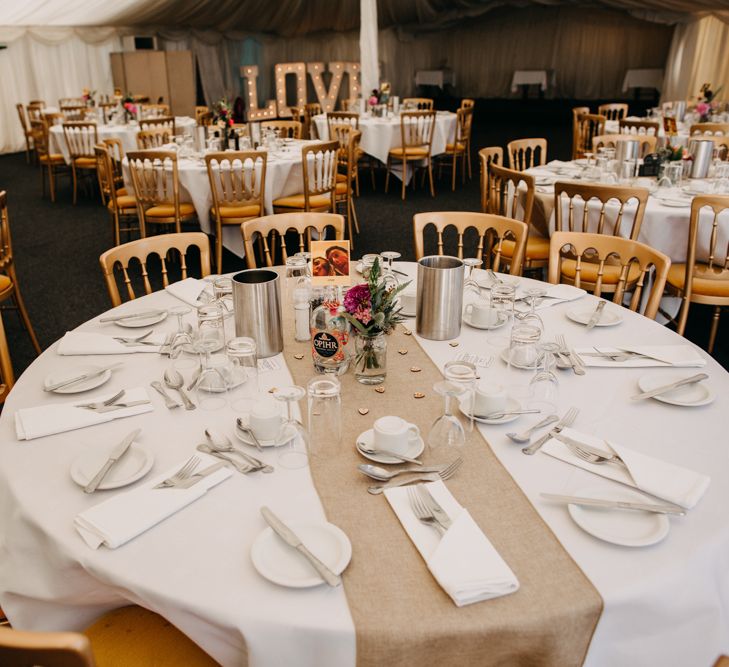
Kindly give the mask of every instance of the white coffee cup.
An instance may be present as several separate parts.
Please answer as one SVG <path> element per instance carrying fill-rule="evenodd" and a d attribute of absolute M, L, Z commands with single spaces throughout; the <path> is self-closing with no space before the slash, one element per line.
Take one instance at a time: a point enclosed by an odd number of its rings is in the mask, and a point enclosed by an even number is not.
<path fill-rule="evenodd" d="M 260 401 L 253 406 L 249 415 L 249 426 L 258 440 L 275 440 L 279 432 L 282 420 L 277 405 L 269 401 Z"/>
<path fill-rule="evenodd" d="M 400 295 L 399 299 L 401 308 L 404 315 L 415 315 L 416 309 L 416 292 L 403 291 Z"/>
<path fill-rule="evenodd" d="M 507 395 L 504 389 L 501 385 L 480 385 L 476 388 L 475 397 L 475 415 L 483 416 L 505 410 L 507 402 Z"/>
<path fill-rule="evenodd" d="M 479 326 L 493 326 L 499 323 L 501 315 L 499 311 L 491 306 L 489 302 L 482 301 L 468 303 L 465 308 L 464 311 L 472 323 Z"/>
<path fill-rule="evenodd" d="M 386 450 L 401 454 L 404 454 L 408 449 L 411 443 L 416 440 L 420 435 L 419 429 L 416 425 L 412 424 L 397 416 L 386 416 L 380 418 L 374 422 L 373 428 L 375 449 Z"/>

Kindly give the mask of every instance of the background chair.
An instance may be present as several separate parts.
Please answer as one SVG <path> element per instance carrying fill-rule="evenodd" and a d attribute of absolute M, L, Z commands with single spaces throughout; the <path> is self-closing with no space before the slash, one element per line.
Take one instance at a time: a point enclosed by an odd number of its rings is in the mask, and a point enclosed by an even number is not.
<path fill-rule="evenodd" d="M 254 151 L 248 152 L 225 152 L 207 153 L 205 159 L 213 200 L 211 216 L 215 224 L 215 259 L 217 271 L 222 272 L 222 233 L 224 225 L 238 225 L 250 219 L 259 218 L 264 215 L 264 199 L 267 162 L 267 153 Z"/>
<path fill-rule="evenodd" d="M 16 104 L 16 108 L 22 128 L 26 144 L 26 162 L 30 162 L 32 147 L 32 132 L 27 119 L 25 110 L 22 103 Z"/>
<path fill-rule="evenodd" d="M 102 199 L 102 203 L 108 208 L 112 222 L 112 229 L 114 245 L 120 245 L 120 233 L 138 230 L 137 204 L 134 197 L 118 191 L 112 160 L 109 149 L 103 144 L 99 144 L 94 148 L 97 161 L 97 171 Z M 126 227 L 121 227 L 122 220 L 126 223 Z"/>
<path fill-rule="evenodd" d="M 662 296 L 671 262 L 667 256 L 645 244 L 633 240 L 599 234 L 572 232 L 556 232 L 551 236 L 548 281 L 554 284 L 562 282 L 565 274 L 562 265 L 567 250 L 570 257 L 575 257 L 575 271 L 573 281 L 569 281 L 577 287 L 584 286 L 582 280 L 583 268 L 590 267 L 590 277 L 586 282 L 590 284 L 594 295 L 600 296 L 604 289 L 603 278 L 606 271 L 614 272 L 618 278 L 610 286 L 614 303 L 623 305 L 625 291 L 633 291 L 628 308 L 636 312 L 640 306 L 644 288 L 650 289 L 644 315 L 654 320 Z M 583 257 L 589 257 L 589 263 L 583 263 Z"/>
<path fill-rule="evenodd" d="M 582 115 L 591 113 L 589 107 L 582 106 L 584 107 L 574 107 L 572 110 L 572 160 L 582 156 L 578 155 L 580 138 L 579 135 L 579 117 Z"/>
<path fill-rule="evenodd" d="M 652 121 L 632 120 L 621 119 L 619 122 L 619 134 L 624 134 L 635 135 L 633 134 L 643 135 L 643 134 L 657 137 L 659 132 L 660 123 Z"/>
<path fill-rule="evenodd" d="M 49 186 L 50 198 L 53 203 L 56 199 L 56 176 L 60 174 L 71 175 L 62 154 L 49 152 L 49 133 L 48 126 L 43 120 L 31 120 L 31 129 L 33 137 L 33 142 L 40 168 L 42 191 L 43 197 L 45 194 L 45 171 L 47 171 Z"/>
<path fill-rule="evenodd" d="M 140 130 L 147 130 L 155 128 L 167 128 L 173 137 L 176 133 L 176 128 L 175 117 L 171 116 L 159 116 L 161 117 L 143 119 L 139 121 L 139 126 Z"/>
<path fill-rule="evenodd" d="M 689 132 L 690 136 L 699 135 L 714 135 L 725 136 L 729 135 L 729 123 L 706 123 L 691 124 Z"/>
<path fill-rule="evenodd" d="M 302 150 L 303 192 L 274 200 L 273 204 L 274 212 L 290 212 L 294 210 L 325 212 L 334 212 L 336 208 L 336 184 L 339 144 L 337 140 L 305 146 Z"/>
<path fill-rule="evenodd" d="M 729 250 L 726 243 L 729 238 L 729 196 L 695 196 L 692 202 L 687 248 L 687 262 L 674 264 L 668 274 L 669 289 L 682 297 L 682 304 L 678 317 L 677 330 L 680 335 L 684 333 L 691 303 L 696 303 L 714 306 L 714 310 L 707 349 L 709 353 L 713 353 L 722 307 L 729 305 Z M 706 217 L 701 221 L 702 211 Z"/>
<path fill-rule="evenodd" d="M 522 261 L 529 227 L 523 222 L 502 216 L 482 213 L 455 211 L 457 212 L 432 212 L 416 214 L 413 218 L 414 244 L 417 261 L 424 256 L 424 231 L 430 225 L 434 226 L 437 236 L 437 255 L 442 255 L 444 251 L 443 231 L 452 226 L 456 233 L 456 256 L 460 258 L 464 256 L 464 237 L 470 229 L 478 236 L 474 257 L 484 260 L 484 265 L 489 266 L 498 271 L 500 267 L 502 245 L 505 240 L 510 240 L 512 245 L 512 255 L 510 261 L 510 274 L 520 276 Z"/>
<path fill-rule="evenodd" d="M 607 120 L 620 120 L 624 118 L 628 115 L 628 104 L 624 103 L 607 103 L 598 106 L 597 113 L 606 117 Z"/>
<path fill-rule="evenodd" d="M 149 149 L 157 149 L 174 141 L 174 136 L 171 132 L 170 128 L 165 126 L 160 126 L 144 130 L 140 130 L 137 134 L 136 140 L 138 149 L 142 150 Z"/>
<path fill-rule="evenodd" d="M 592 151 L 595 155 L 601 147 L 615 147 L 617 142 L 635 139 L 640 141 L 640 156 L 643 157 L 648 154 L 655 152 L 657 143 L 657 137 L 653 135 L 642 134 L 629 136 L 625 135 L 608 134 L 606 135 L 599 135 L 592 138 Z"/>
<path fill-rule="evenodd" d="M 432 111 L 434 108 L 434 102 L 432 98 L 411 97 L 409 98 L 403 98 L 401 104 L 406 110 L 411 109 L 415 109 L 419 111 Z"/>
<path fill-rule="evenodd" d="M 547 162 L 547 140 L 542 138 L 526 138 L 528 139 L 513 140 L 507 144 L 507 151 L 509 168 L 518 171 L 523 171 L 532 167 L 545 165 Z"/>
<path fill-rule="evenodd" d="M 361 133 L 350 124 L 332 124 L 330 128 L 330 137 L 337 140 L 339 145 L 337 158 L 338 164 L 338 172 L 336 176 L 335 199 L 337 204 L 344 204 L 344 214 L 352 249 L 354 246 L 354 232 L 359 233 L 359 227 L 355 209 L 352 184 L 356 182 L 357 174 L 357 157 L 361 137 Z"/>
<path fill-rule="evenodd" d="M 316 125 L 313 121 L 314 116 L 320 115 L 322 112 L 322 106 L 317 102 L 304 104 L 303 113 L 304 118 L 303 123 L 302 134 L 303 138 L 312 139 L 319 139 Z M 297 138 L 302 138 L 301 136 Z"/>
<path fill-rule="evenodd" d="M 403 112 L 400 117 L 401 147 L 392 148 L 388 153 L 385 192 L 388 191 L 389 181 L 392 162 L 401 161 L 403 168 L 401 198 L 405 200 L 408 171 L 407 173 L 408 162 L 413 162 L 413 184 L 415 184 L 415 163 L 425 161 L 429 179 L 431 196 L 435 197 L 432 169 L 431 151 L 436 117 L 436 112 L 432 110 L 426 111 Z"/>
<path fill-rule="evenodd" d="M 96 176 L 96 159 L 93 147 L 98 143 L 97 126 L 95 122 L 88 122 L 76 121 L 76 122 L 63 122 L 63 133 L 69 151 L 73 186 L 73 204 L 77 204 L 77 194 L 79 178 L 86 176 Z"/>
<path fill-rule="evenodd" d="M 116 307 L 122 303 L 115 271 L 117 265 L 121 267 L 122 278 L 129 300 L 136 299 L 135 285 L 141 283 L 145 294 L 150 294 L 156 289 L 167 287 L 170 283 L 168 267 L 168 255 L 173 254 L 180 257 L 180 280 L 188 277 L 186 254 L 192 246 L 199 249 L 201 277 L 209 276 L 210 272 L 209 238 L 202 232 L 181 233 L 169 234 L 139 239 L 120 245 L 103 253 L 99 259 L 112 306 Z M 159 257 L 160 264 L 161 284 L 157 284 L 153 287 L 150 278 L 149 268 L 156 268 L 154 263 L 149 263 L 150 257 Z M 138 278 L 130 276 L 129 266 L 138 264 L 142 275 Z"/>
<path fill-rule="evenodd" d="M 240 226 L 245 248 L 247 268 L 257 268 L 254 246 L 254 241 L 259 238 L 263 246 L 263 260 L 266 266 L 273 266 L 276 262 L 276 242 L 278 237 L 281 257 L 279 263 L 284 264 L 288 256 L 286 244 L 286 233 L 292 231 L 296 233 L 298 245 L 297 252 L 303 252 L 308 250 L 310 242 L 311 231 L 315 230 L 318 234 L 318 238 L 325 239 L 326 230 L 331 229 L 334 234 L 334 240 L 342 240 L 344 236 L 344 217 L 338 214 L 330 213 L 297 212 L 266 216 L 245 222 Z"/>
<path fill-rule="evenodd" d="M 278 138 L 285 138 L 302 139 L 302 123 L 298 121 L 284 120 L 273 120 L 261 122 L 261 130 L 272 129 Z"/>
<path fill-rule="evenodd" d="M 595 136 L 605 134 L 605 127 L 606 117 L 598 114 L 582 113 L 577 115 L 574 142 L 573 159 L 583 158 L 586 152 L 591 152 L 592 146 L 592 138 Z"/>
<path fill-rule="evenodd" d="M 485 213 L 488 212 L 488 195 L 489 191 L 488 182 L 488 166 L 493 161 L 496 165 L 503 166 L 503 149 L 497 145 L 493 147 L 486 147 L 479 150 L 480 176 L 481 206 L 481 212 Z"/>
<path fill-rule="evenodd" d="M 3 405 L 10 391 L 15 383 L 14 372 L 8 344 L 2 319 L 0 316 L 0 406 Z M 0 608 L 0 626 L 3 625 L 4 614 Z"/>
<path fill-rule="evenodd" d="M 355 130 L 359 130 L 359 122 L 360 118 L 359 113 L 343 111 L 337 112 L 329 112 L 326 114 L 330 140 L 337 138 L 337 127 L 343 125 L 348 125 Z M 355 165 L 355 190 L 358 197 L 360 193 L 359 188 L 359 163 L 366 155 L 358 145 L 355 156 L 356 160 Z M 372 180 L 373 190 L 375 189 L 375 183 L 373 158 L 369 162 L 371 176 Z M 340 147 L 343 142 L 340 141 Z"/>
<path fill-rule="evenodd" d="M 465 185 L 466 170 L 471 178 L 470 151 L 470 141 L 472 126 L 473 111 L 472 108 L 462 108 L 457 110 L 457 118 L 454 133 L 453 142 L 446 145 L 446 149 L 439 161 L 439 178 L 440 176 L 440 169 L 450 161 L 450 165 L 452 172 L 452 191 L 455 191 L 456 171 L 457 165 L 459 158 L 462 164 L 462 181 Z"/>

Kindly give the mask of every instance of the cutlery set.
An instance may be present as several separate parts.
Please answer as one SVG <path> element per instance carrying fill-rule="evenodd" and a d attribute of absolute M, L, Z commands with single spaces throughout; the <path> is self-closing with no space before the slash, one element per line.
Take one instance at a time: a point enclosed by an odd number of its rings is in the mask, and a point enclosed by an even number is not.
<path fill-rule="evenodd" d="M 452 521 L 448 514 L 442 509 L 425 485 L 421 484 L 408 487 L 407 492 L 409 503 L 414 515 L 423 524 L 431 526 L 437 530 L 440 535 L 444 535 L 448 528 L 452 525 Z"/>
<path fill-rule="evenodd" d="M 126 392 L 126 390 L 122 390 L 110 398 L 104 401 L 80 404 L 76 404 L 75 407 L 77 407 L 91 410 L 98 413 L 104 413 L 114 411 L 121 409 L 150 403 L 150 400 L 138 400 L 122 402 L 119 402 Z"/>

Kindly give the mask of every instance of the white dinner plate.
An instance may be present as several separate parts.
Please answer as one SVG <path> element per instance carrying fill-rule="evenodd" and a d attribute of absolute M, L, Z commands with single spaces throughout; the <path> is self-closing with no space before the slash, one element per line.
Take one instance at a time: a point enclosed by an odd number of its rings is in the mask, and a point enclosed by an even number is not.
<path fill-rule="evenodd" d="M 680 199 L 672 198 L 663 198 L 657 197 L 658 201 L 663 205 L 668 207 L 677 208 L 683 208 L 690 207 L 692 202 L 691 200 Z"/>
<path fill-rule="evenodd" d="M 523 415 L 506 415 L 498 419 L 486 419 L 477 415 L 474 416 L 474 420 L 480 423 L 494 425 L 505 424 L 514 421 Z M 503 412 L 511 412 L 521 410 L 522 407 L 518 400 L 508 396 Z M 471 418 L 468 408 L 464 406 L 464 401 L 459 401 L 459 409 L 466 417 Z"/>
<path fill-rule="evenodd" d="M 274 440 L 272 439 L 267 440 L 259 439 L 259 442 L 262 447 L 277 447 L 285 444 L 291 441 L 296 435 L 296 430 L 293 425 L 288 424 L 282 437 Z M 256 446 L 254 440 L 246 433 L 240 430 L 236 425 L 234 431 L 237 438 L 243 443 L 254 447 Z"/>
<path fill-rule="evenodd" d="M 361 442 L 367 449 L 375 449 L 373 429 L 369 429 L 358 436 L 356 440 L 356 447 L 359 453 L 364 457 L 375 462 L 386 464 L 402 464 L 403 461 L 394 457 L 381 454 L 369 454 L 362 451 L 360 444 Z M 409 441 L 407 449 L 402 453 L 409 458 L 416 458 L 422 454 L 425 444 L 421 436 Z"/>
<path fill-rule="evenodd" d="M 524 370 L 537 370 L 540 366 L 542 362 L 542 358 L 540 355 L 535 362 L 529 365 L 523 364 L 519 364 L 512 362 L 511 365 L 512 367 Z M 509 366 L 509 347 L 504 348 L 500 354 L 501 359 Z"/>
<path fill-rule="evenodd" d="M 621 314 L 608 306 L 604 308 L 597 323 L 594 325 L 597 327 L 607 327 L 616 325 L 624 320 Z M 569 319 L 580 324 L 587 325 L 590 319 L 595 312 L 595 307 L 588 310 L 570 310 L 565 314 Z"/>
<path fill-rule="evenodd" d="M 663 540 L 668 534 L 670 526 L 667 515 L 653 512 L 583 506 L 568 504 L 568 511 L 575 523 L 588 533 L 600 539 L 617 545 L 631 547 L 641 547 L 655 544 Z M 603 498 L 632 502 L 646 502 L 646 498 L 643 494 L 624 487 L 614 486 L 607 492 L 604 487 L 590 487 L 576 491 L 573 495 L 582 497 Z"/>
<path fill-rule="evenodd" d="M 135 442 L 115 464 L 103 479 L 98 488 L 102 490 L 113 489 L 128 485 L 142 478 L 151 469 L 154 459 L 152 453 L 145 447 Z M 73 481 L 82 487 L 86 486 L 101 468 L 107 459 L 111 447 L 95 447 L 86 451 L 71 463 L 70 473 Z"/>
<path fill-rule="evenodd" d="M 251 559 L 256 570 L 265 578 L 278 585 L 294 588 L 307 588 L 321 585 L 325 582 L 305 557 L 276 534 L 271 527 L 267 527 L 256 539 L 251 548 Z M 299 537 L 307 548 L 336 574 L 340 574 L 349 563 L 352 553 L 351 543 L 345 533 L 332 523 L 320 522 L 285 521 L 286 525 Z"/>
<path fill-rule="evenodd" d="M 668 404 L 686 407 L 697 407 L 712 403 L 717 396 L 712 386 L 703 381 L 678 388 L 653 397 L 654 400 L 660 401 Z M 656 372 L 644 375 L 639 378 L 638 383 L 641 392 L 646 392 L 659 387 L 670 384 L 690 376 L 695 373 L 685 372 Z"/>
<path fill-rule="evenodd" d="M 101 374 L 83 381 L 80 381 L 59 389 L 53 390 L 53 393 L 66 394 L 71 394 L 85 392 L 105 384 L 111 378 L 112 370 L 107 370 Z M 84 374 L 97 371 L 104 366 L 94 365 L 81 365 L 66 370 L 53 372 L 44 379 L 44 386 L 48 387 Z"/>
<path fill-rule="evenodd" d="M 490 330 L 499 328 L 505 325 L 509 321 L 508 317 L 504 317 L 501 321 L 491 325 L 485 325 L 474 323 L 471 318 L 470 314 L 464 311 L 463 316 L 463 322 L 469 326 L 474 328 L 486 330 Z"/>
<path fill-rule="evenodd" d="M 121 319 L 114 322 L 118 326 L 126 328 L 140 328 L 152 326 L 165 320 L 169 316 L 166 310 L 154 315 L 143 318 Z"/>
<path fill-rule="evenodd" d="M 550 186 L 554 184 L 554 178 L 546 176 L 537 176 L 535 179 L 535 185 L 544 186 Z"/>

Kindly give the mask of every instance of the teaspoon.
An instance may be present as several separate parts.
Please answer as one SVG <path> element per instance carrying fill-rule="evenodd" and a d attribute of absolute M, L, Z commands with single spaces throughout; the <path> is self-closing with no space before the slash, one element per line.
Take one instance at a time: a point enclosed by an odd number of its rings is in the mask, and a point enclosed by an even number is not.
<path fill-rule="evenodd" d="M 392 471 L 387 470 L 381 467 L 368 464 L 359 464 L 358 469 L 363 473 L 373 479 L 380 481 L 387 481 L 400 474 L 416 472 L 439 472 L 447 466 L 443 465 L 424 467 L 410 467 Z"/>
<path fill-rule="evenodd" d="M 205 435 L 211 447 L 218 452 L 229 452 L 238 454 L 250 464 L 265 473 L 269 473 L 274 471 L 273 466 L 269 465 L 258 459 L 249 455 L 241 450 L 235 448 L 230 439 L 226 436 L 212 429 L 205 429 Z"/>

